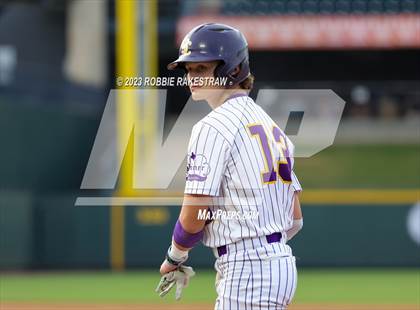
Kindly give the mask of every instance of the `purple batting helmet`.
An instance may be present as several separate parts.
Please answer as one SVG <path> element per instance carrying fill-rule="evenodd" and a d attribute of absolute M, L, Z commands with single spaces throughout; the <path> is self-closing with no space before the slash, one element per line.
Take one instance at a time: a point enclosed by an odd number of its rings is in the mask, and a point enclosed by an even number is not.
<path fill-rule="evenodd" d="M 215 68 L 215 77 L 227 77 L 227 85 L 232 86 L 238 84 L 247 78 L 250 74 L 248 50 L 248 45 L 246 39 L 240 31 L 227 25 L 216 23 L 207 23 L 198 26 L 191 30 L 184 38 L 180 46 L 178 59 L 166 66 L 170 70 L 177 68 L 181 68 L 185 69 L 185 62 L 206 62 L 219 60 L 220 64 Z M 240 71 L 233 77 L 232 72 L 239 65 Z"/>

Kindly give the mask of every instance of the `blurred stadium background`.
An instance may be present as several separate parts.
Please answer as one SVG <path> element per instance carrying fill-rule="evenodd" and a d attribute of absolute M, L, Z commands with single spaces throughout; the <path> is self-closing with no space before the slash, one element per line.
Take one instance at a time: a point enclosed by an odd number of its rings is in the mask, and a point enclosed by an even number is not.
<path fill-rule="evenodd" d="M 211 309 L 214 298 L 211 251 L 201 247 L 194 249 L 190 263 L 198 269 L 198 275 L 186 291 L 184 300 L 176 305 L 171 299 L 161 300 L 152 291 L 159 279 L 158 270 L 180 207 L 74 207 L 76 197 L 90 194 L 79 189 L 110 89 L 115 88 L 115 76 L 171 76 L 165 65 L 177 56 L 179 41 L 189 29 L 200 23 L 214 21 L 227 23 L 243 31 L 249 42 L 252 71 L 256 77 L 255 97 L 259 89 L 331 89 L 347 102 L 334 145 L 310 158 L 297 160 L 296 170 L 304 187 L 302 201 L 305 223 L 303 231 L 291 242 L 298 260 L 300 280 L 293 309 L 420 309 L 420 0 L 216 0 L 210 1 L 46 0 L 0 1 L 0 139 L 2 143 L 0 158 L 0 309 L 77 309 L 98 307 L 104 309 L 172 309 Z M 169 130 L 189 95 L 182 86 L 168 89 L 165 130 Z M 156 117 L 156 109 L 151 108 L 150 117 Z"/>

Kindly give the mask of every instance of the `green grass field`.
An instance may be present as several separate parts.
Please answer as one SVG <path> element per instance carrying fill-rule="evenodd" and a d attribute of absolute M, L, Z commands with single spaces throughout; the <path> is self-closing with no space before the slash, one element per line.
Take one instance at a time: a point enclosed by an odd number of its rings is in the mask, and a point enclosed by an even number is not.
<path fill-rule="evenodd" d="M 24 302 L 102 303 L 171 303 L 175 301 L 172 295 L 162 299 L 154 293 L 154 289 L 159 279 L 158 273 L 150 271 L 134 271 L 121 273 L 101 272 L 31 273 L 10 274 L 6 273 L 1 274 L 0 297 L 1 302 Z M 297 292 L 295 298 L 295 303 L 329 303 L 352 304 L 401 304 L 420 305 L 420 269 L 350 269 L 299 269 L 299 280 Z M 191 285 L 184 291 L 183 303 L 213 303 L 215 298 L 214 281 L 214 272 L 207 270 L 198 270 L 196 277 L 192 279 Z"/>
<path fill-rule="evenodd" d="M 312 188 L 357 188 L 370 189 L 381 188 L 420 188 L 420 144 L 414 145 L 334 145 L 319 153 L 309 158 L 296 158 L 295 170 L 305 189 Z"/>

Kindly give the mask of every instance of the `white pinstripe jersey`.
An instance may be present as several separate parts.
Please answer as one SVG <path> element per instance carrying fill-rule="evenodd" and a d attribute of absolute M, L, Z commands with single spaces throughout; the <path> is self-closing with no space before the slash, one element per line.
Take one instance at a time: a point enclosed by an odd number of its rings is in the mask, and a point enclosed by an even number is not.
<path fill-rule="evenodd" d="M 294 162 L 293 155 L 294 146 L 266 112 L 248 96 L 243 95 L 229 99 L 211 112 L 194 126 L 188 148 L 187 169 L 185 194 L 197 194 L 217 196 L 218 205 L 209 207 L 215 213 L 219 208 L 227 212 L 234 211 L 241 215 L 258 212 L 258 217 L 242 219 L 225 218 L 221 217 L 213 221 L 205 227 L 203 242 L 207 247 L 216 247 L 236 242 L 242 239 L 264 236 L 276 232 L 285 232 L 292 226 L 293 216 L 293 193 L 301 189 L 299 182 L 292 170 Z"/>

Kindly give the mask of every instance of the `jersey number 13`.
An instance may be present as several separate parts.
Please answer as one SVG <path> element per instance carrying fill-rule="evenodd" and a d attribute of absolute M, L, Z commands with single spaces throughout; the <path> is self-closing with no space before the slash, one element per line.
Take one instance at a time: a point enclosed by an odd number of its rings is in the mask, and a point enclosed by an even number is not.
<path fill-rule="evenodd" d="M 249 133 L 254 137 L 258 139 L 259 145 L 262 152 L 265 164 L 265 170 L 261 173 L 263 184 L 270 184 L 275 183 L 278 179 L 277 174 L 283 183 L 291 184 L 291 163 L 289 153 L 284 135 L 277 126 L 273 126 L 271 133 L 276 143 L 275 144 L 280 155 L 279 158 L 274 158 L 266 131 L 264 129 L 263 125 L 259 124 L 249 124 L 248 127 Z"/>

